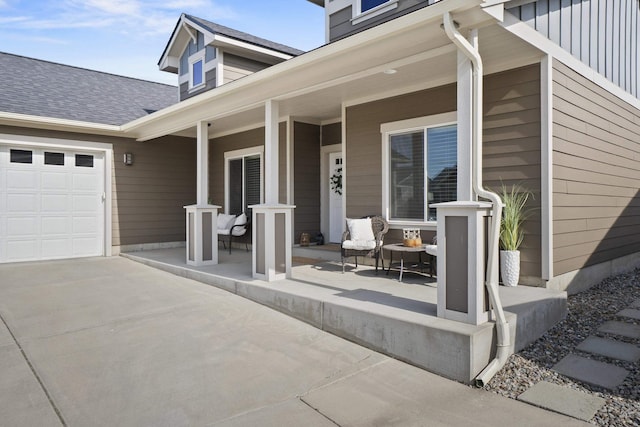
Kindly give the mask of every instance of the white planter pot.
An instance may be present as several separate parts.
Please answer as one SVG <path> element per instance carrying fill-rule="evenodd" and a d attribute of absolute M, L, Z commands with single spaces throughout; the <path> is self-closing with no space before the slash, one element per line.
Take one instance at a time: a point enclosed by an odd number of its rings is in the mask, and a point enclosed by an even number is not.
<path fill-rule="evenodd" d="M 510 251 L 500 250 L 500 264 L 502 281 L 505 286 L 513 287 L 518 285 L 520 270 L 520 251 Z"/>

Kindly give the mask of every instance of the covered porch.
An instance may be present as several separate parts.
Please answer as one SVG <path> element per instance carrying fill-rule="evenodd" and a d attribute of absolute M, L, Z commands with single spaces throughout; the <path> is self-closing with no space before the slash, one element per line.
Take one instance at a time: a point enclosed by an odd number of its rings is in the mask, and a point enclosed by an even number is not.
<path fill-rule="evenodd" d="M 477 326 L 436 317 L 437 287 L 435 281 L 426 277 L 409 274 L 399 283 L 397 272 L 376 275 L 372 266 L 361 266 L 344 274 L 339 262 L 310 257 L 311 250 L 303 252 L 304 257 L 298 257 L 294 249 L 292 278 L 270 283 L 251 278 L 251 253 L 243 250 L 220 251 L 219 265 L 196 267 L 186 264 L 183 247 L 126 253 L 121 255 L 144 264 L 217 287 L 252 300 L 310 324 L 320 329 L 448 378 L 469 384 L 488 363 L 495 353 L 495 323 L 491 321 Z M 515 288 L 500 287 L 500 292 L 513 338 L 511 352 L 518 351 L 537 338 L 566 315 L 566 293 L 523 286 Z"/>

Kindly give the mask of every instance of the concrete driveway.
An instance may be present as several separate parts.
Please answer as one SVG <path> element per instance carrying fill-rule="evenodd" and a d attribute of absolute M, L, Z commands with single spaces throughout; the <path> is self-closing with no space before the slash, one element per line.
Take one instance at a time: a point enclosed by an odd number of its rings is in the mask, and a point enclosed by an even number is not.
<path fill-rule="evenodd" d="M 179 426 L 202 425 L 231 426 L 258 425 L 262 426 L 487 425 L 585 425 L 575 420 L 444 379 L 331 335 L 225 291 L 147 267 L 122 257 L 0 265 L 0 424 L 10 426 Z"/>

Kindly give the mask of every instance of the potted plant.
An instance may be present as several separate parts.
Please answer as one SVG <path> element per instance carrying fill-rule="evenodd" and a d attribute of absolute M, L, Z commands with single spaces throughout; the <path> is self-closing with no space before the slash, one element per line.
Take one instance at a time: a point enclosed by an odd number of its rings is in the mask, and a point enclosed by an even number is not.
<path fill-rule="evenodd" d="M 517 286 L 520 274 L 520 253 L 519 249 L 524 239 L 524 235 L 522 226 L 524 221 L 529 217 L 531 211 L 525 208 L 528 199 L 533 196 L 531 192 L 525 189 L 520 185 L 512 185 L 510 188 L 502 184 L 500 195 L 504 204 L 500 229 L 500 265 L 502 281 L 505 286 Z"/>

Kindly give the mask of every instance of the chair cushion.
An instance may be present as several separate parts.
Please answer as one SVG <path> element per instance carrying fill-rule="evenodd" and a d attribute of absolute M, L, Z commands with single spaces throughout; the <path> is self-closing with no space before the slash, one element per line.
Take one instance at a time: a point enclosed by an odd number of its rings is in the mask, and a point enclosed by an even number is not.
<path fill-rule="evenodd" d="M 246 227 L 242 226 L 242 227 L 239 226 L 237 227 L 232 228 L 231 232 L 233 236 L 241 236 L 245 234 L 246 232 Z"/>
<path fill-rule="evenodd" d="M 358 250 L 371 250 L 376 248 L 376 240 L 345 240 L 342 244 L 343 249 Z"/>
<path fill-rule="evenodd" d="M 239 215 L 235 219 L 235 221 L 233 225 L 245 225 L 247 222 L 247 217 L 245 213 L 243 213 Z"/>
<path fill-rule="evenodd" d="M 351 219 L 347 218 L 346 220 L 350 235 L 350 240 L 355 241 L 375 241 L 375 237 L 373 232 L 371 220 L 370 218 L 356 219 Z"/>
<path fill-rule="evenodd" d="M 434 256 L 437 256 L 437 245 L 432 245 L 426 244 L 428 245 L 424 245 L 425 250 L 427 254 Z"/>
<path fill-rule="evenodd" d="M 235 215 L 229 215 L 221 213 L 218 214 L 217 222 L 217 226 L 218 230 L 227 230 L 231 228 L 234 224 L 235 220 Z"/>

